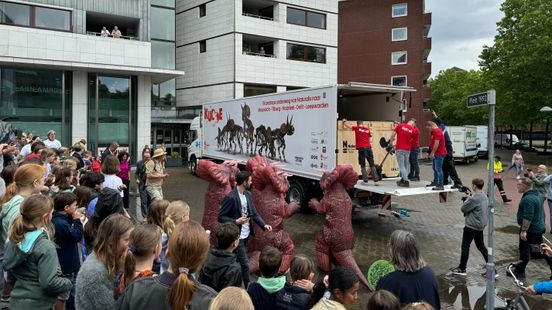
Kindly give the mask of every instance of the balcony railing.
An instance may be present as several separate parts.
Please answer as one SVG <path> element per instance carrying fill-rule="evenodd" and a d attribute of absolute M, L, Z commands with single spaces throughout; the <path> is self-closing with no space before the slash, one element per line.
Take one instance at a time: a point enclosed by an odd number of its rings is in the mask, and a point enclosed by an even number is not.
<path fill-rule="evenodd" d="M 255 52 L 243 51 L 243 55 L 255 56 L 264 57 L 272 58 L 276 58 L 276 56 L 272 54 L 261 53 Z"/>
<path fill-rule="evenodd" d="M 275 20 L 271 17 L 268 17 L 254 14 L 243 12 L 242 15 L 244 16 L 256 18 L 261 19 L 272 21 Z"/>
<path fill-rule="evenodd" d="M 138 38 L 137 37 L 129 36 L 125 36 L 121 35 L 120 37 L 116 37 L 120 39 L 133 40 L 138 40 Z M 87 31 L 87 35 L 98 36 L 102 36 L 102 34 L 100 33 L 95 32 Z M 115 38 L 111 35 L 107 35 L 102 37 L 108 37 Z"/>

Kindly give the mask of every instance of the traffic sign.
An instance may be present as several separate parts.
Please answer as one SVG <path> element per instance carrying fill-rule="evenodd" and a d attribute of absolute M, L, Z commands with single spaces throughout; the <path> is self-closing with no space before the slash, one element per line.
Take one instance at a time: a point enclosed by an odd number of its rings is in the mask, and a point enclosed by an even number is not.
<path fill-rule="evenodd" d="M 483 106 L 488 104 L 488 93 L 486 92 L 482 93 L 476 94 L 469 96 L 468 97 L 467 102 L 467 106 L 468 108 L 475 107 Z"/>

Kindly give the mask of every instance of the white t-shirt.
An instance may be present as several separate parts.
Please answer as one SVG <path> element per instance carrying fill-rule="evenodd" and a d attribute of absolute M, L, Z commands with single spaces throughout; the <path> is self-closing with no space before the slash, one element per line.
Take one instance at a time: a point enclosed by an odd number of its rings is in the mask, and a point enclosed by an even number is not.
<path fill-rule="evenodd" d="M 24 145 L 21 150 L 20 152 L 20 156 L 24 158 L 31 153 L 31 143 L 27 143 L 29 144 Z"/>
<path fill-rule="evenodd" d="M 248 215 L 247 200 L 245 195 L 240 193 L 238 193 L 240 198 L 241 206 L 241 215 L 247 217 Z M 241 228 L 240 239 L 245 239 L 249 237 L 250 233 L 250 221 L 246 223 L 242 224 Z"/>
<path fill-rule="evenodd" d="M 104 179 L 105 177 L 104 183 L 104 187 L 110 188 L 120 192 L 121 197 L 124 197 L 124 192 L 120 190 L 120 186 L 124 185 L 121 179 L 121 178 L 116 175 L 112 175 L 104 174 Z"/>
<path fill-rule="evenodd" d="M 55 149 L 59 149 L 61 146 L 61 144 L 59 140 L 55 139 L 52 141 L 48 139 L 47 139 L 43 141 L 43 142 L 47 148 Z"/>

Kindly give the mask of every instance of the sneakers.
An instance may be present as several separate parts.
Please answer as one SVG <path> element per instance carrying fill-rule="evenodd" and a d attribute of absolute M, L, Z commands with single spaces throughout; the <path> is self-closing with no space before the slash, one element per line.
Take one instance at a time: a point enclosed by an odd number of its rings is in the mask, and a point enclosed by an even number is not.
<path fill-rule="evenodd" d="M 462 276 L 466 276 L 467 274 L 465 269 L 460 269 L 459 267 L 455 267 L 457 268 L 454 268 L 450 270 L 452 273 L 453 274 Z"/>
<path fill-rule="evenodd" d="M 455 189 L 462 189 L 463 187 L 463 185 L 461 184 L 455 184 L 450 188 Z"/>
<path fill-rule="evenodd" d="M 420 181 L 420 178 L 418 177 L 413 177 L 408 179 L 411 181 L 415 181 L 416 182 Z"/>
<path fill-rule="evenodd" d="M 435 182 L 433 181 L 429 184 L 425 186 L 428 187 L 436 186 L 439 185 Z"/>
<path fill-rule="evenodd" d="M 400 187 L 409 187 L 409 182 L 401 179 L 400 181 L 397 181 L 397 185 Z"/>
<path fill-rule="evenodd" d="M 442 185 L 438 185 L 434 187 L 431 189 L 435 191 L 440 191 L 444 190 L 444 186 Z"/>

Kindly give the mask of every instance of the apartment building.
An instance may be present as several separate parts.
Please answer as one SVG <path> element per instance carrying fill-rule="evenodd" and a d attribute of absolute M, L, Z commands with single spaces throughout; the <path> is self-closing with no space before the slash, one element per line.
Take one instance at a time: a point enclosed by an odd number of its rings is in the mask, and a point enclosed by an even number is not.
<path fill-rule="evenodd" d="M 176 79 L 177 109 L 181 110 L 183 115 L 191 117 L 200 114 L 200 105 L 203 103 L 323 85 L 335 84 L 337 80 L 337 43 L 338 5 L 336 0 L 293 0 L 279 1 L 257 0 L 196 0 L 177 2 L 176 15 L 176 69 L 186 71 L 186 75 Z"/>
<path fill-rule="evenodd" d="M 339 27 L 338 79 L 341 84 L 350 81 L 397 85 L 414 87 L 417 91 L 407 96 L 407 104 L 408 110 L 404 118 L 415 117 L 418 121 L 418 127 L 423 126 L 424 121 L 431 119 L 431 112 L 426 107 L 426 103 L 431 99 L 431 91 L 427 84 L 427 80 L 431 74 L 431 64 L 427 59 L 431 49 L 431 39 L 428 35 L 431 25 L 431 13 L 426 12 L 424 0 L 384 0 L 378 1 L 348 0 L 339 2 Z M 421 139 L 422 145 L 429 142 L 426 130 L 421 130 Z"/>
<path fill-rule="evenodd" d="M 135 158 L 144 145 L 151 144 L 150 127 L 152 92 L 152 85 L 163 85 L 184 73 L 174 70 L 174 0 L 85 0 L 81 1 L 61 0 L 35 0 L 31 1 L 1 0 L 0 8 L 0 117 L 26 132 L 45 137 L 47 132 L 53 129 L 64 145 L 68 145 L 82 138 L 88 139 L 88 149 L 96 150 L 114 141 L 128 147 Z M 172 22 L 160 10 L 172 7 Z M 121 33 L 114 31 L 116 25 Z"/>

